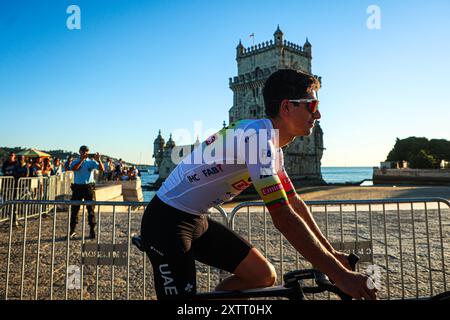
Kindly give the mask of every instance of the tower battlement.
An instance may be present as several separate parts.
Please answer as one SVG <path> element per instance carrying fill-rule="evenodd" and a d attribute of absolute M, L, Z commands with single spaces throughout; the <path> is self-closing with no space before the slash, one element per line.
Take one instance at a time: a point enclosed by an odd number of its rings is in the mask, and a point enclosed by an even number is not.
<path fill-rule="evenodd" d="M 244 58 L 252 55 L 279 48 L 279 46 L 275 44 L 272 40 L 264 42 L 245 48 L 244 46 L 238 53 L 237 58 Z M 311 57 L 311 52 L 305 48 L 292 42 L 285 40 L 284 39 L 282 47 L 284 49 L 289 49 L 293 52 L 299 54 L 305 55 L 307 57 Z"/>

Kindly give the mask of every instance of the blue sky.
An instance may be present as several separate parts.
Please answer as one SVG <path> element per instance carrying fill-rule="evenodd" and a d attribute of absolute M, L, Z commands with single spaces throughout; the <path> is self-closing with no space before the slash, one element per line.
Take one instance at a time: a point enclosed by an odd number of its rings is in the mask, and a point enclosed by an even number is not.
<path fill-rule="evenodd" d="M 232 104 L 232 92 L 228 86 L 228 78 L 236 75 L 235 48 L 240 38 L 246 47 L 252 45 L 251 33 L 255 33 L 255 43 L 271 40 L 278 23 L 287 40 L 302 45 L 308 36 L 313 48 L 313 73 L 322 76 L 323 84 L 320 94 L 325 150 L 322 166 L 371 166 L 383 161 L 397 138 L 413 136 L 450 139 L 450 98 L 448 94 L 450 9 L 450 1 L 324 1 L 226 0 L 212 1 L 146 1 L 142 0 L 116 1 L 83 0 L 61 1 L 42 0 L 38 1 L 0 1 L 0 146 L 26 146 L 41 149 L 62 149 L 76 151 L 81 144 L 89 144 L 92 150 L 134 162 L 152 163 L 153 142 L 160 128 L 165 138 L 177 129 L 189 130 L 194 140 L 194 122 L 201 121 L 204 135 L 211 129 L 219 129 L 224 120 L 228 121 L 228 111 Z M 81 30 L 70 30 L 66 28 L 67 6 L 77 4 L 81 10 Z M 381 30 L 370 30 L 366 27 L 367 7 L 373 4 L 381 8 Z"/>

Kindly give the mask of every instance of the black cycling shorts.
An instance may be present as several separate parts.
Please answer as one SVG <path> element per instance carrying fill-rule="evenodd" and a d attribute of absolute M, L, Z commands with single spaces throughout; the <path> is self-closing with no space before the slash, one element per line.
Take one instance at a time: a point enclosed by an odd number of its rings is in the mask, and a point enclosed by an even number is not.
<path fill-rule="evenodd" d="M 155 288 L 158 299 L 178 299 L 187 298 L 196 293 L 196 277 L 195 260 L 200 262 L 232 273 L 248 254 L 253 246 L 238 234 L 222 224 L 213 220 L 206 215 L 195 215 L 181 211 L 166 204 L 155 195 L 144 212 L 141 228 L 141 235 L 144 248 L 153 266 Z"/>

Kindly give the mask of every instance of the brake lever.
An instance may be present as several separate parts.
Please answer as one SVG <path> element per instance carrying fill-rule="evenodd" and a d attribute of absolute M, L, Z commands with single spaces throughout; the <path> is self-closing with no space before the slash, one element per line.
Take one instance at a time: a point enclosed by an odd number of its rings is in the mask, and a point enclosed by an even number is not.
<path fill-rule="evenodd" d="M 356 266 L 358 262 L 360 259 L 360 257 L 353 253 L 350 253 L 347 259 L 348 259 L 348 261 L 352 270 L 352 271 L 356 271 Z"/>

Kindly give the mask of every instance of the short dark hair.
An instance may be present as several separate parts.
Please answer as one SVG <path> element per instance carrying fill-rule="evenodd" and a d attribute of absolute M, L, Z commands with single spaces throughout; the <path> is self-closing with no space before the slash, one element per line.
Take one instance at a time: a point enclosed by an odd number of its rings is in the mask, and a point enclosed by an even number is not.
<path fill-rule="evenodd" d="M 89 147 L 85 145 L 82 145 L 79 150 L 82 151 L 88 152 L 89 151 Z"/>
<path fill-rule="evenodd" d="M 265 106 L 265 112 L 268 117 L 275 117 L 279 115 L 279 110 L 281 103 L 284 99 L 296 99 L 305 98 L 309 92 L 313 90 L 317 91 L 320 87 L 320 83 L 319 80 L 308 74 L 298 71 L 290 69 L 282 69 L 273 73 L 266 81 L 263 90 L 263 94 Z"/>

